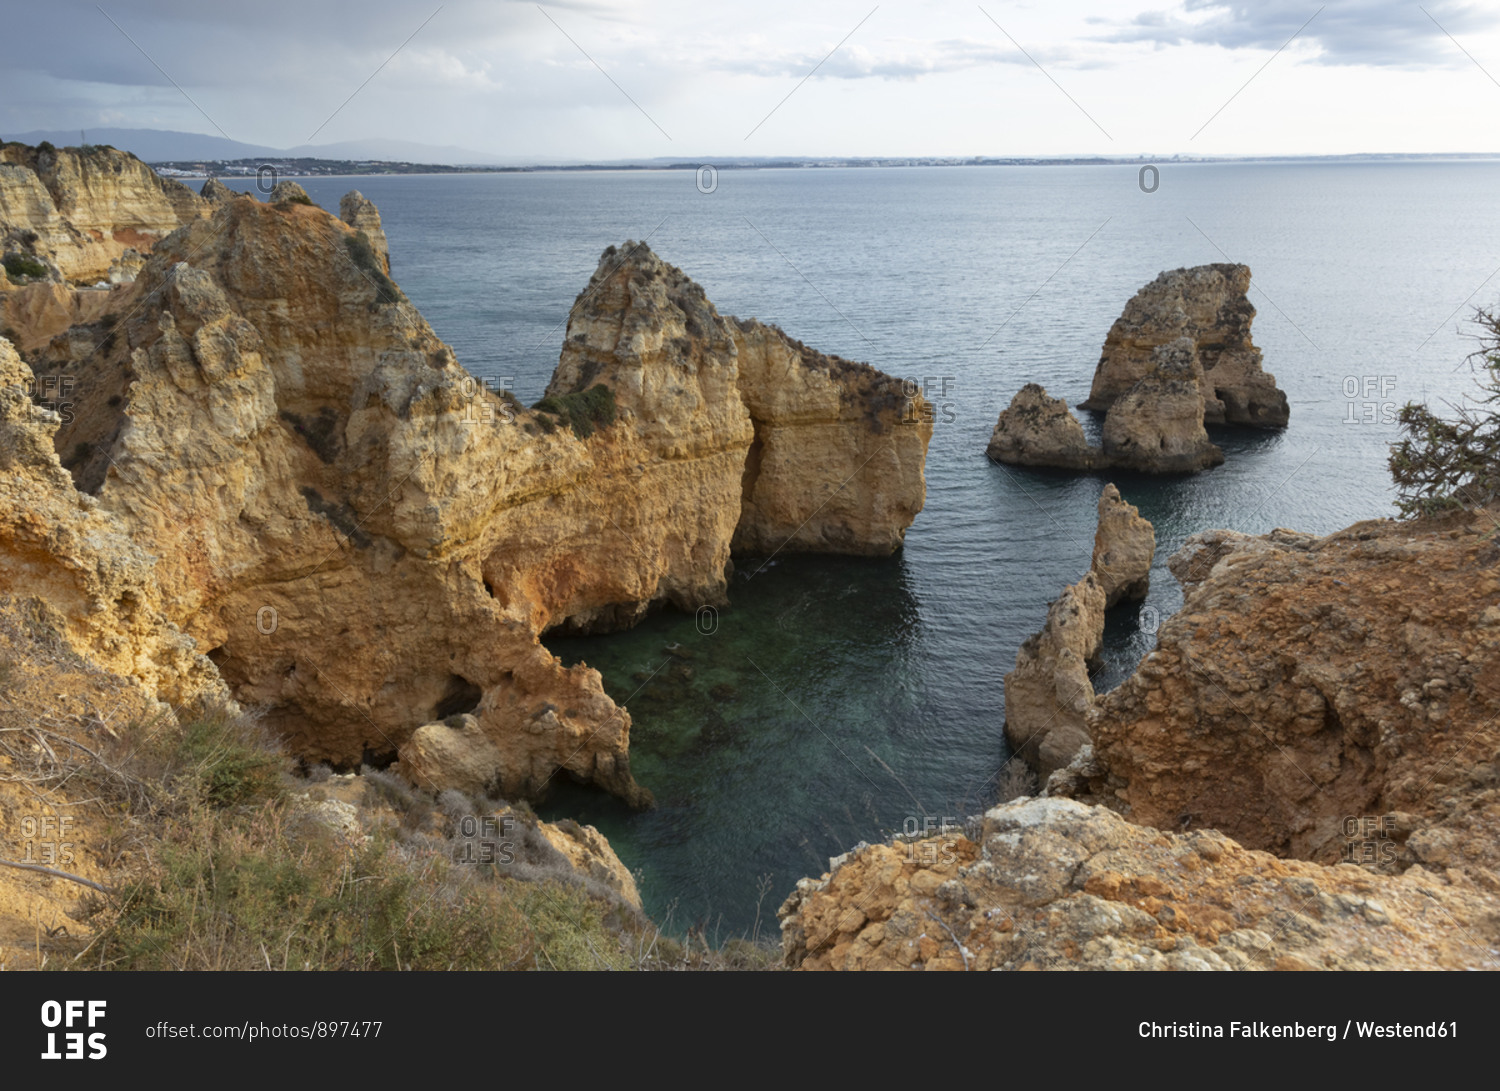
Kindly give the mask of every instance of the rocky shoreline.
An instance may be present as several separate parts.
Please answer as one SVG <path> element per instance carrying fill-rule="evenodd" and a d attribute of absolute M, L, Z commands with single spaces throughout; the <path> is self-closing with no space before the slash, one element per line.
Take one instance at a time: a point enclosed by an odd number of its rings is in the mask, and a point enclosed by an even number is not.
<path fill-rule="evenodd" d="M 638 242 L 608 248 L 571 310 L 548 396 L 530 409 L 470 376 L 398 288 L 378 210 L 354 191 L 333 217 L 285 181 L 263 202 L 210 181 L 197 196 L 120 152 L 0 147 L 0 239 L 15 270 L 0 285 L 0 639 L 6 654 L 0 690 L 38 700 L 69 678 L 54 713 L 95 742 L 115 730 L 97 706 L 128 707 L 130 724 L 183 721 L 203 709 L 253 707 L 305 767 L 338 771 L 300 795 L 297 814 L 360 839 L 347 820 L 379 782 L 339 774 L 383 765 L 406 816 L 385 815 L 447 851 L 446 834 L 405 797 L 485 801 L 526 827 L 537 867 L 570 869 L 631 913 L 641 905 L 633 879 L 593 827 L 532 822 L 523 806 L 566 775 L 645 808 L 653 800 L 630 772 L 630 718 L 588 666 L 563 667 L 540 637 L 627 628 L 655 609 L 723 605 L 735 553 L 892 554 L 923 505 L 932 413 L 895 377 L 807 347 L 771 325 L 720 315 L 700 286 Z M 1012 969 L 1456 968 L 1495 965 L 1500 916 L 1500 577 L 1492 511 L 1360 524 L 1333 535 L 1198 533 L 1170 561 L 1185 601 L 1129 680 L 1099 696 L 1088 677 L 1110 607 L 1145 596 L 1157 539 L 1149 521 L 1107 484 L 1088 573 L 1063 591 L 1005 679 L 1005 732 L 1013 753 L 1039 774 L 1039 795 L 1003 803 L 951 831 L 852 850 L 797 886 L 780 911 L 784 963 L 795 968 Z M 1250 340 L 1249 269 L 1219 264 L 1164 273 L 1134 297 L 1108 335 L 1085 410 L 1105 413 L 1102 448 L 1092 448 L 1065 403 L 1030 383 L 1001 416 L 989 449 L 996 461 L 1079 470 L 1196 471 L 1219 459 L 1204 423 L 1283 428 L 1288 406 Z M 108 881 L 103 830 L 88 832 L 78 879 Z M 65 379 L 76 386 L 65 413 L 41 393 Z M 0 926 L 7 911 L 11 872 L 0 872 Z"/>

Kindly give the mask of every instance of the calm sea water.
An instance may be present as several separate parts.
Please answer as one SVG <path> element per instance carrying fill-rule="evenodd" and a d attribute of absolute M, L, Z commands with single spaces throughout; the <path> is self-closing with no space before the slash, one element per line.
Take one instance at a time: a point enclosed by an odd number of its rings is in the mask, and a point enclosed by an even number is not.
<path fill-rule="evenodd" d="M 556 362 L 568 310 L 607 245 L 639 238 L 701 283 L 721 312 L 776 322 L 797 339 L 925 384 L 940 414 L 927 465 L 928 499 L 900 554 L 884 560 L 783 556 L 752 580 L 744 563 L 712 633 L 688 616 L 663 612 L 626 634 L 548 642 L 567 661 L 586 660 L 633 715 L 633 771 L 660 801 L 657 810 L 635 815 L 595 791 L 565 785 L 542 811 L 598 825 L 640 879 L 649 912 L 679 928 L 704 922 L 722 938 L 774 927 L 774 910 L 796 882 L 854 843 L 985 807 L 1004 759 L 1002 678 L 1062 587 L 1087 571 L 1101 478 L 996 467 L 982 453 L 998 412 L 1032 379 L 1076 405 L 1086 394 L 1105 333 L 1132 293 L 1163 269 L 1232 259 L 1252 267 L 1256 341 L 1292 405 L 1285 433 L 1218 432 L 1226 465 L 1186 479 L 1113 478 L 1158 530 L 1158 557 L 1146 610 L 1122 607 L 1110 620 L 1100 690 L 1116 685 L 1153 644 L 1150 620 L 1181 604 L 1164 559 L 1193 531 L 1218 526 L 1259 533 L 1280 525 L 1320 533 L 1393 512 L 1385 462 L 1396 402 L 1457 397 L 1471 386 L 1462 326 L 1473 305 L 1499 298 L 1500 163 L 1427 162 L 1370 164 L 1162 165 L 1157 192 L 1143 193 L 1135 167 L 722 171 L 714 192 L 701 193 L 691 172 L 445 176 L 307 180 L 306 190 L 329 210 L 356 185 L 382 209 L 397 281 L 472 373 L 505 379 L 527 403 L 539 398 Z M 693 659 L 667 657 L 667 644 L 681 644 Z"/>

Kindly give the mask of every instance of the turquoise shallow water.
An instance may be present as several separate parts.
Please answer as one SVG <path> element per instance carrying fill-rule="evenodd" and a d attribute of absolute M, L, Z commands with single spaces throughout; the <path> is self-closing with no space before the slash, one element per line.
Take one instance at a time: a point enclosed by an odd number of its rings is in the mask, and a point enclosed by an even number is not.
<path fill-rule="evenodd" d="M 1049 601 L 1087 569 L 1101 479 L 995 467 L 982 452 L 999 410 L 1032 379 L 1075 404 L 1085 396 L 1105 333 L 1133 292 L 1163 269 L 1230 259 L 1252 266 L 1256 339 L 1293 408 L 1285 433 L 1218 432 L 1227 464 L 1191 478 L 1114 480 L 1158 529 L 1158 561 L 1146 610 L 1119 610 L 1110 618 L 1100 689 L 1116 684 L 1152 644 L 1150 616 L 1167 617 L 1181 602 L 1164 560 L 1188 534 L 1211 526 L 1262 532 L 1281 525 L 1319 533 L 1392 512 L 1385 460 L 1395 402 L 1458 396 L 1472 381 L 1460 362 L 1472 345 L 1458 334 L 1464 307 L 1500 297 L 1495 241 L 1500 238 L 1499 163 L 1163 165 L 1157 192 L 1142 193 L 1134 167 L 722 171 L 714 193 L 699 193 L 692 172 L 309 179 L 308 193 L 328 209 L 356 185 L 382 209 L 397 280 L 471 372 L 506 381 L 527 403 L 538 399 L 555 364 L 568 309 L 607 245 L 640 238 L 701 283 L 720 311 L 775 322 L 803 341 L 925 384 L 940 413 L 927 464 L 928 500 L 899 555 L 879 560 L 781 555 L 758 576 L 744 559 L 716 625 L 679 613 L 656 614 L 630 633 L 548 642 L 566 661 L 587 660 L 634 716 L 633 769 L 661 806 L 639 815 L 590 790 L 564 784 L 542 812 L 597 824 L 640 878 L 649 911 L 682 927 L 705 921 L 727 938 L 764 923 L 797 880 L 859 840 L 982 808 L 1004 758 L 1002 681 L 1022 640 L 1041 625 Z"/>

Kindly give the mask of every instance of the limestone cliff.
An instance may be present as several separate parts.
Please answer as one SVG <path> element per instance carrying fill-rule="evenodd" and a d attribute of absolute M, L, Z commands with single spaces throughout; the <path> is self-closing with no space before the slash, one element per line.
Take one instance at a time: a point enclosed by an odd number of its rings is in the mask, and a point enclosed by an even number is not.
<path fill-rule="evenodd" d="M 1217 530 L 1194 536 L 1170 563 L 1184 586 L 1184 608 L 1161 626 L 1157 648 L 1130 679 L 1101 700 L 1090 726 L 1096 763 L 1081 794 L 1120 807 L 1134 821 L 1166 829 L 1213 827 L 1252 847 L 1329 864 L 1376 841 L 1375 863 L 1398 869 L 1414 863 L 1436 870 L 1459 869 L 1490 890 L 1500 890 L 1500 844 L 1493 835 L 1500 808 L 1500 558 L 1493 513 L 1479 512 L 1423 523 L 1370 522 L 1321 538 L 1281 531 L 1255 538 Z"/>
<path fill-rule="evenodd" d="M 1091 569 L 1098 577 L 1105 595 L 1105 608 L 1111 607 L 1122 601 L 1144 599 L 1149 591 L 1149 579 L 1155 551 L 1155 531 L 1151 523 L 1140 515 L 1136 507 L 1124 501 L 1115 485 L 1107 484 L 1101 493 L 1097 508 L 1097 523 Z"/>
<path fill-rule="evenodd" d="M 379 212 L 375 205 L 357 190 L 353 190 L 341 197 L 339 217 L 357 233 L 363 232 L 380 260 L 385 273 L 390 274 L 389 247 Z"/>
<path fill-rule="evenodd" d="M 1500 895 L 1415 867 L 1397 878 L 1350 865 L 1326 867 L 1255 852 L 1212 830 L 1166 833 L 1129 823 L 1107 809 L 1056 799 L 1025 799 L 995 808 L 957 830 L 923 840 L 864 846 L 834 860 L 822 878 L 801 880 L 780 911 L 785 963 L 799 969 L 1062 970 L 1328 970 L 1492 968 L 1500 933 Z"/>
<path fill-rule="evenodd" d="M 651 797 L 629 774 L 629 713 L 606 697 L 597 671 L 563 667 L 537 640 L 550 627 L 596 630 L 628 624 L 660 602 L 690 608 L 724 599 L 729 551 L 747 504 L 780 512 L 778 488 L 828 498 L 790 547 L 890 551 L 922 503 L 921 455 L 930 431 L 919 398 L 886 403 L 888 384 L 852 364 L 839 371 L 788 351 L 792 374 L 767 376 L 826 396 L 804 422 L 778 417 L 774 394 L 741 379 L 737 326 L 718 316 L 699 287 L 643 247 L 611 248 L 570 315 L 566 344 L 545 410 L 524 410 L 471 378 L 390 280 L 369 238 L 286 189 L 274 203 L 229 199 L 156 246 L 135 284 L 116 291 L 109 315 L 52 339 L 39 363 L 77 378 L 78 407 L 55 441 L 79 487 L 153 555 L 167 618 L 204 647 L 239 700 L 267 708 L 267 720 L 305 760 L 347 766 L 396 756 L 417 781 L 438 788 L 454 754 L 477 785 L 511 798 L 541 795 L 562 770 L 644 806 Z M 797 436 L 809 437 L 808 473 L 799 481 L 772 474 L 765 489 L 746 485 L 756 427 L 748 401 L 772 403 L 759 411 L 793 461 Z M 613 411 L 591 420 L 573 413 L 600 387 Z M 875 514 L 858 523 L 835 497 L 843 485 Z"/>
<path fill-rule="evenodd" d="M 105 670 L 134 680 L 149 698 L 190 706 L 228 696 L 213 666 L 169 618 L 169 606 L 158 585 L 152 557 L 133 542 L 125 523 L 103 508 L 96 498 L 76 492 L 54 449 L 52 438 L 62 417 L 34 403 L 35 379 L 8 341 L 0 337 L 0 597 L 39 613 L 77 655 Z"/>
<path fill-rule="evenodd" d="M 0 248 L 36 258 L 50 267 L 52 278 L 78 285 L 111 279 L 111 268 L 117 269 L 116 280 L 126 279 L 120 263 L 133 264 L 161 238 L 206 214 L 209 205 L 177 181 L 162 178 L 135 156 L 106 147 L 48 149 L 12 143 L 0 145 Z"/>
<path fill-rule="evenodd" d="M 1043 629 L 1026 640 L 1018 650 L 1015 669 L 1004 677 L 1005 735 L 1012 754 L 1027 763 L 1043 778 L 1069 762 L 1089 738 L 1086 721 L 1096 699 L 1088 667 L 1098 658 L 1104 630 L 1105 593 L 1093 571 L 1069 587 L 1051 604 Z"/>
<path fill-rule="evenodd" d="M 715 601 L 723 596 L 722 571 L 728 548 L 751 553 L 790 551 L 888 554 L 900 546 L 925 497 L 924 460 L 933 425 L 925 401 L 897 380 L 863 364 L 826 356 L 757 321 L 721 318 L 700 287 L 637 243 L 609 250 L 570 317 L 562 357 L 547 394 L 562 397 L 604 382 L 639 434 L 659 450 L 664 472 L 692 472 L 701 500 L 700 524 L 679 550 L 703 552 L 715 586 L 684 588 L 683 601 Z M 692 470 L 671 466 L 690 459 Z"/>
<path fill-rule="evenodd" d="M 1289 414 L 1286 397 L 1262 366 L 1262 354 L 1251 340 L 1251 325 L 1256 312 L 1247 296 L 1252 272 L 1243 264 L 1218 263 L 1164 272 L 1134 295 L 1108 333 L 1093 380 L 1090 396 L 1079 408 L 1105 412 L 1153 369 L 1152 356 L 1158 348 L 1186 336 L 1200 357 L 1205 380 L 1200 392 L 1206 422 L 1249 425 L 1266 428 L 1285 427 Z"/>

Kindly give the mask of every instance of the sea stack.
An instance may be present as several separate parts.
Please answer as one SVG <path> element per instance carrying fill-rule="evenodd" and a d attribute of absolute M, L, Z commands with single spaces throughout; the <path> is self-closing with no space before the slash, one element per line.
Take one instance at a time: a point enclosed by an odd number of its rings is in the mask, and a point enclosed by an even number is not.
<path fill-rule="evenodd" d="M 1124 600 L 1145 597 L 1156 539 L 1152 525 L 1109 484 L 1100 496 L 1095 543 L 1089 572 L 1051 604 L 1043 629 L 1026 640 L 1018 651 L 1015 669 L 1005 677 L 1005 732 L 1011 751 L 1035 769 L 1043 783 L 1053 771 L 1066 766 L 1090 740 L 1087 718 L 1098 702 L 1088 674 L 1102 647 L 1106 608 Z"/>
<path fill-rule="evenodd" d="M 1103 427 L 1103 454 L 1108 466 L 1154 473 L 1192 473 L 1223 462 L 1222 450 L 1211 442 L 1204 427 L 1204 375 L 1193 340 L 1185 336 L 1154 348 L 1141 378 L 1110 406 Z"/>
<path fill-rule="evenodd" d="M 1252 271 L 1244 264 L 1218 263 L 1162 272 L 1133 296 L 1107 335 L 1088 398 L 1079 408 L 1104 413 L 1158 366 L 1153 361 L 1156 349 L 1185 337 L 1190 340 L 1201 362 L 1204 422 L 1285 428 L 1290 415 L 1286 396 L 1276 385 L 1274 376 L 1262 370 L 1262 353 L 1251 341 L 1251 326 L 1256 310 L 1247 297 Z"/>
<path fill-rule="evenodd" d="M 1091 470 L 1103 465 L 1101 450 L 1088 444 L 1081 423 L 1070 413 L 1065 399 L 1052 397 L 1040 384 L 1029 383 L 1016 394 L 1009 407 L 1001 412 L 985 453 L 994 461 L 1015 465 L 1052 467 L 1079 470 Z"/>

